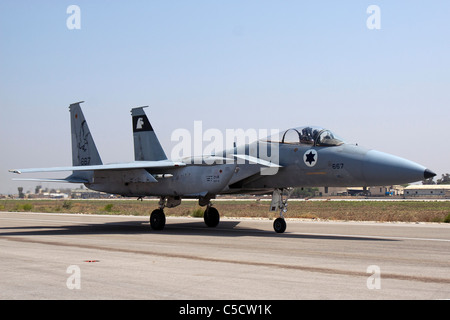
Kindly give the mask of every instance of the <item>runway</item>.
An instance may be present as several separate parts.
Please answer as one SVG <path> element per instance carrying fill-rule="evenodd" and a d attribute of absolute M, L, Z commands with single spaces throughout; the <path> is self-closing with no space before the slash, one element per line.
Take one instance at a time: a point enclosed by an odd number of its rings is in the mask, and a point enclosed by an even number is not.
<path fill-rule="evenodd" d="M 450 299 L 450 224 L 329 222 L 288 220 L 285 234 L 276 234 L 272 228 L 272 221 L 266 220 L 221 218 L 218 228 L 207 228 L 200 218 L 168 218 L 164 231 L 154 231 L 150 229 L 147 217 L 22 213 L 11 213 L 1 212 L 0 217 L 0 299 L 249 299 L 434 299 Z"/>

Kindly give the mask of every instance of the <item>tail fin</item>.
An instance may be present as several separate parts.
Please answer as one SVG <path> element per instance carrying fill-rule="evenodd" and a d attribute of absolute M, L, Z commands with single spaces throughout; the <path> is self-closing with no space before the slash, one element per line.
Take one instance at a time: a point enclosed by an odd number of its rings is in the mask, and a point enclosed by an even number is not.
<path fill-rule="evenodd" d="M 135 160 L 138 161 L 150 161 L 167 160 L 167 157 L 143 109 L 144 107 L 138 107 L 131 110 L 132 117 L 133 131 L 134 142 Z"/>
<path fill-rule="evenodd" d="M 101 165 L 102 161 L 98 152 L 84 116 L 80 104 L 85 101 L 70 104 L 69 111 L 70 109 L 71 125 L 72 147 L 72 156 L 73 166 Z M 90 173 L 88 172 L 77 172 L 73 173 L 78 176 Z"/>

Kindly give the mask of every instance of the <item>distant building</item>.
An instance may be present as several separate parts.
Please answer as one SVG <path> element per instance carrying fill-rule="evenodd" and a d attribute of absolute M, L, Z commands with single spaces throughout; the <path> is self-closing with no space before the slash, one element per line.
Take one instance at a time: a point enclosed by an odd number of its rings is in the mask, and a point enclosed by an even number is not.
<path fill-rule="evenodd" d="M 74 189 L 71 194 L 71 198 L 74 199 L 100 199 L 113 198 L 116 196 L 109 194 L 92 190 L 88 189 Z"/>
<path fill-rule="evenodd" d="M 340 196 L 347 195 L 347 188 L 343 187 L 319 187 L 316 195 L 319 196 L 325 196 L 323 197 L 330 196 Z"/>
<path fill-rule="evenodd" d="M 377 186 L 369 187 L 368 190 L 369 191 L 371 196 L 396 196 L 403 195 L 404 189 L 404 187 L 396 185 L 392 186 Z"/>
<path fill-rule="evenodd" d="M 404 187 L 396 185 L 392 186 L 384 186 L 360 187 L 350 187 L 346 188 L 338 187 L 322 187 L 318 188 L 317 196 L 373 196 L 377 197 L 384 196 L 398 196 L 403 194 Z"/>
<path fill-rule="evenodd" d="M 63 193 L 58 190 L 57 192 L 41 192 L 37 194 L 29 193 L 25 194 L 25 199 L 67 199 L 69 198 L 69 194 L 65 193 Z"/>
<path fill-rule="evenodd" d="M 450 185 L 410 185 L 404 189 L 404 196 L 407 197 L 431 197 L 450 198 Z"/>

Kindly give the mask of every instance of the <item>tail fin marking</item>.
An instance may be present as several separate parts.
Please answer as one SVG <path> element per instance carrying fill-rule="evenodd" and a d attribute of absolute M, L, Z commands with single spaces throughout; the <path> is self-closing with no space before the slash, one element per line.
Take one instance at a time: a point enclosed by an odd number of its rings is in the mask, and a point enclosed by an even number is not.
<path fill-rule="evenodd" d="M 167 157 L 151 125 L 143 109 L 146 107 L 138 107 L 131 110 L 132 117 L 133 133 L 134 143 L 135 161 L 152 161 L 167 160 Z"/>
<path fill-rule="evenodd" d="M 99 154 L 81 108 L 80 105 L 83 101 L 71 104 L 69 108 L 70 112 L 71 124 L 72 152 L 72 160 L 73 166 L 103 165 Z M 89 180 L 92 178 L 92 172 L 78 172 L 80 171 L 72 173 L 74 178 Z"/>

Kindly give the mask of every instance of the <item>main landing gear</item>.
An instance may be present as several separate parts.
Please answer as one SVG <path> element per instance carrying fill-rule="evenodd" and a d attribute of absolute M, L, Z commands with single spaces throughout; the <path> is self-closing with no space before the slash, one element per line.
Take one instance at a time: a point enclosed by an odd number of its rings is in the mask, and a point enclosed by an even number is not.
<path fill-rule="evenodd" d="M 159 203 L 159 208 L 152 211 L 150 218 L 150 225 L 153 230 L 163 230 L 165 226 L 166 220 L 164 209 L 165 207 L 172 208 L 179 205 L 181 202 L 181 198 L 177 197 L 161 197 Z M 203 200 L 199 200 L 199 204 L 202 206 L 206 205 L 207 207 L 204 213 L 204 220 L 205 224 L 209 227 L 215 227 L 219 224 L 220 220 L 220 216 L 218 210 L 212 206 L 211 202 L 208 200 L 201 199 Z"/>
<path fill-rule="evenodd" d="M 166 221 L 164 210 L 163 210 L 166 206 L 173 207 L 170 202 L 166 197 L 161 197 L 159 203 L 159 209 L 154 209 L 150 216 L 150 224 L 152 229 L 155 230 L 160 230 L 164 229 Z"/>
<path fill-rule="evenodd" d="M 150 224 L 152 229 L 155 230 L 161 230 L 164 228 L 166 220 L 164 211 L 162 210 L 164 209 L 156 209 L 151 213 L 150 220 Z"/>
<path fill-rule="evenodd" d="M 283 213 L 287 213 L 287 206 L 288 206 L 287 202 L 293 190 L 291 187 L 287 189 L 287 193 L 283 198 L 284 189 L 276 189 L 273 191 L 272 200 L 271 204 L 270 211 L 276 211 L 280 210 L 280 217 L 274 220 L 273 227 L 276 233 L 284 233 L 287 227 L 285 219 Z"/>
<path fill-rule="evenodd" d="M 204 213 L 204 220 L 205 224 L 209 227 L 215 227 L 219 224 L 220 220 L 220 216 L 218 210 L 209 204 L 206 209 Z"/>
<path fill-rule="evenodd" d="M 275 189 L 273 192 L 270 211 L 279 211 L 280 217 L 274 220 L 273 227 L 276 233 L 284 233 L 287 226 L 283 213 L 287 213 L 287 202 L 293 190 L 291 187 L 287 189 Z M 150 221 L 151 228 L 155 230 L 161 230 L 165 228 L 166 218 L 164 212 L 164 208 L 167 207 L 171 208 L 177 206 L 181 203 L 181 198 L 177 197 L 161 197 L 159 203 L 159 209 L 155 209 L 151 214 Z M 220 221 L 220 216 L 218 210 L 212 206 L 210 199 L 201 198 L 199 201 L 200 206 L 207 206 L 207 207 L 204 213 L 204 222 L 209 227 L 216 227 Z"/>
<path fill-rule="evenodd" d="M 220 220 L 220 216 L 218 210 L 212 206 L 210 197 L 200 197 L 199 200 L 199 205 L 201 206 L 205 206 L 206 204 L 206 209 L 204 212 L 204 221 L 207 226 L 212 228 L 217 226 L 219 224 Z"/>

